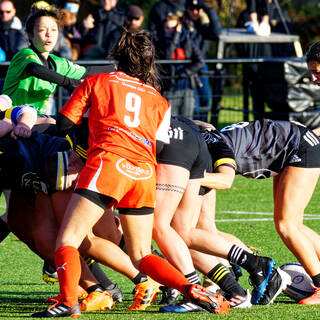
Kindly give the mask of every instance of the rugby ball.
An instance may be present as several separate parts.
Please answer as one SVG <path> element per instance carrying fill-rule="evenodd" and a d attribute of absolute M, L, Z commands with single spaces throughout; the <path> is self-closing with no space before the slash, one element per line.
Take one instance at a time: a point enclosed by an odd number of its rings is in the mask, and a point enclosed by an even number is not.
<path fill-rule="evenodd" d="M 291 284 L 287 286 L 284 292 L 287 296 L 296 301 L 300 301 L 300 300 L 310 296 L 314 293 L 314 288 L 311 284 L 313 282 L 311 278 L 300 264 L 296 263 L 288 263 L 281 266 L 280 265 L 280 269 L 289 274 L 291 278 Z"/>

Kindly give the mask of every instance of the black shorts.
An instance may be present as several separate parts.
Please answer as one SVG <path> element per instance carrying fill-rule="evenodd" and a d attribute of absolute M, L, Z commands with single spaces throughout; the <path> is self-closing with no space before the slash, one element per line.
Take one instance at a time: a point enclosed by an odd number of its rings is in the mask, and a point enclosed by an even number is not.
<path fill-rule="evenodd" d="M 116 200 L 111 197 L 90 190 L 84 189 L 76 189 L 74 192 L 78 194 L 91 201 L 103 209 L 105 209 L 110 206 L 116 204 Z M 148 207 L 143 207 L 141 208 L 118 208 L 119 214 L 136 215 L 142 215 L 153 214 L 154 210 L 154 208 Z"/>
<path fill-rule="evenodd" d="M 170 144 L 165 144 L 161 152 L 157 156 L 158 163 L 173 165 L 185 168 L 190 172 L 190 179 L 199 179 L 204 177 L 204 173 L 210 164 L 211 158 L 205 142 L 200 133 L 187 124 L 173 117 L 171 121 L 170 138 Z"/>
<path fill-rule="evenodd" d="M 289 166 L 299 167 L 304 168 L 320 168 L 320 140 L 318 136 L 313 133 L 313 131 L 299 125 L 299 129 L 301 134 L 299 148 L 295 154 L 290 158 L 287 164 Z"/>

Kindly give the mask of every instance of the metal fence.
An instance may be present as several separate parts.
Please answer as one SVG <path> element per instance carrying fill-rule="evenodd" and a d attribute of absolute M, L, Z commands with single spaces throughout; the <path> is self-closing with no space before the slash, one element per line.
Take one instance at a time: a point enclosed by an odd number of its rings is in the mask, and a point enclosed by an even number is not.
<path fill-rule="evenodd" d="M 259 64 L 267 62 L 284 62 L 290 60 L 289 58 L 282 59 L 276 58 L 270 59 L 259 58 L 257 59 L 206 59 L 205 62 L 208 67 L 206 71 L 202 72 L 201 76 L 207 77 L 211 91 L 208 105 L 201 105 L 194 117 L 209 122 L 221 127 L 234 122 L 253 120 L 255 117 L 252 105 L 252 101 L 250 93 L 250 86 L 247 78 L 244 74 L 244 67 L 253 64 Z M 64 88 L 58 88 L 55 94 L 54 99 L 55 109 L 59 110 L 69 97 L 69 93 Z M 113 63 L 109 60 L 80 60 L 75 63 L 86 66 L 96 66 Z M 157 63 L 161 65 L 167 64 L 192 63 L 190 60 L 179 61 L 175 60 L 158 60 Z M 0 67 L 7 67 L 9 63 L 1 63 Z M 199 98 L 209 98 L 207 97 L 202 97 L 200 93 Z M 0 78 L 6 75 L 1 73 Z M 267 105 L 265 110 L 269 111 Z M 296 58 L 292 58 L 291 60 L 297 60 Z"/>

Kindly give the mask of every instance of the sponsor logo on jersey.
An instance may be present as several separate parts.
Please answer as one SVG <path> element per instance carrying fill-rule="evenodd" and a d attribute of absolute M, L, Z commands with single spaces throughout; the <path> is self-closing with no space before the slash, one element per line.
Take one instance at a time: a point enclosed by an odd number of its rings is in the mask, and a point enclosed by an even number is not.
<path fill-rule="evenodd" d="M 123 133 L 125 134 L 134 140 L 140 141 L 141 142 L 146 146 L 150 148 L 152 147 L 151 141 L 145 138 L 141 137 L 140 137 L 133 132 L 134 131 L 129 131 L 122 128 L 116 127 L 109 127 L 108 130 L 110 131 L 114 131 L 119 133 Z"/>
<path fill-rule="evenodd" d="M 127 160 L 123 158 L 116 163 L 116 167 L 119 172 L 135 180 L 146 180 L 152 177 L 153 173 L 153 167 L 148 163 L 141 163 L 140 166 L 136 166 L 131 163 Z"/>
<path fill-rule="evenodd" d="M 289 163 L 295 163 L 303 161 L 301 159 L 301 157 L 300 159 L 297 155 L 293 155 L 290 160 Z"/>

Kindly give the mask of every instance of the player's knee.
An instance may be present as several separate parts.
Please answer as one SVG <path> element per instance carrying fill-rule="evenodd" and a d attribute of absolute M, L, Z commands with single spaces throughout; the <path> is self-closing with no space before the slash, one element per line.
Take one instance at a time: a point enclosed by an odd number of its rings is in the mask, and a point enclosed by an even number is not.
<path fill-rule="evenodd" d="M 153 238 L 157 241 L 163 239 L 164 239 L 167 233 L 169 228 L 172 228 L 168 224 L 155 221 L 153 227 Z"/>
<path fill-rule="evenodd" d="M 299 229 L 297 224 L 291 221 L 282 219 L 284 220 L 276 220 L 275 222 L 275 226 L 277 231 L 282 238 L 289 238 L 295 235 Z"/>
<path fill-rule="evenodd" d="M 191 245 L 191 230 L 188 228 L 179 228 L 177 231 L 180 236 L 189 248 Z"/>

